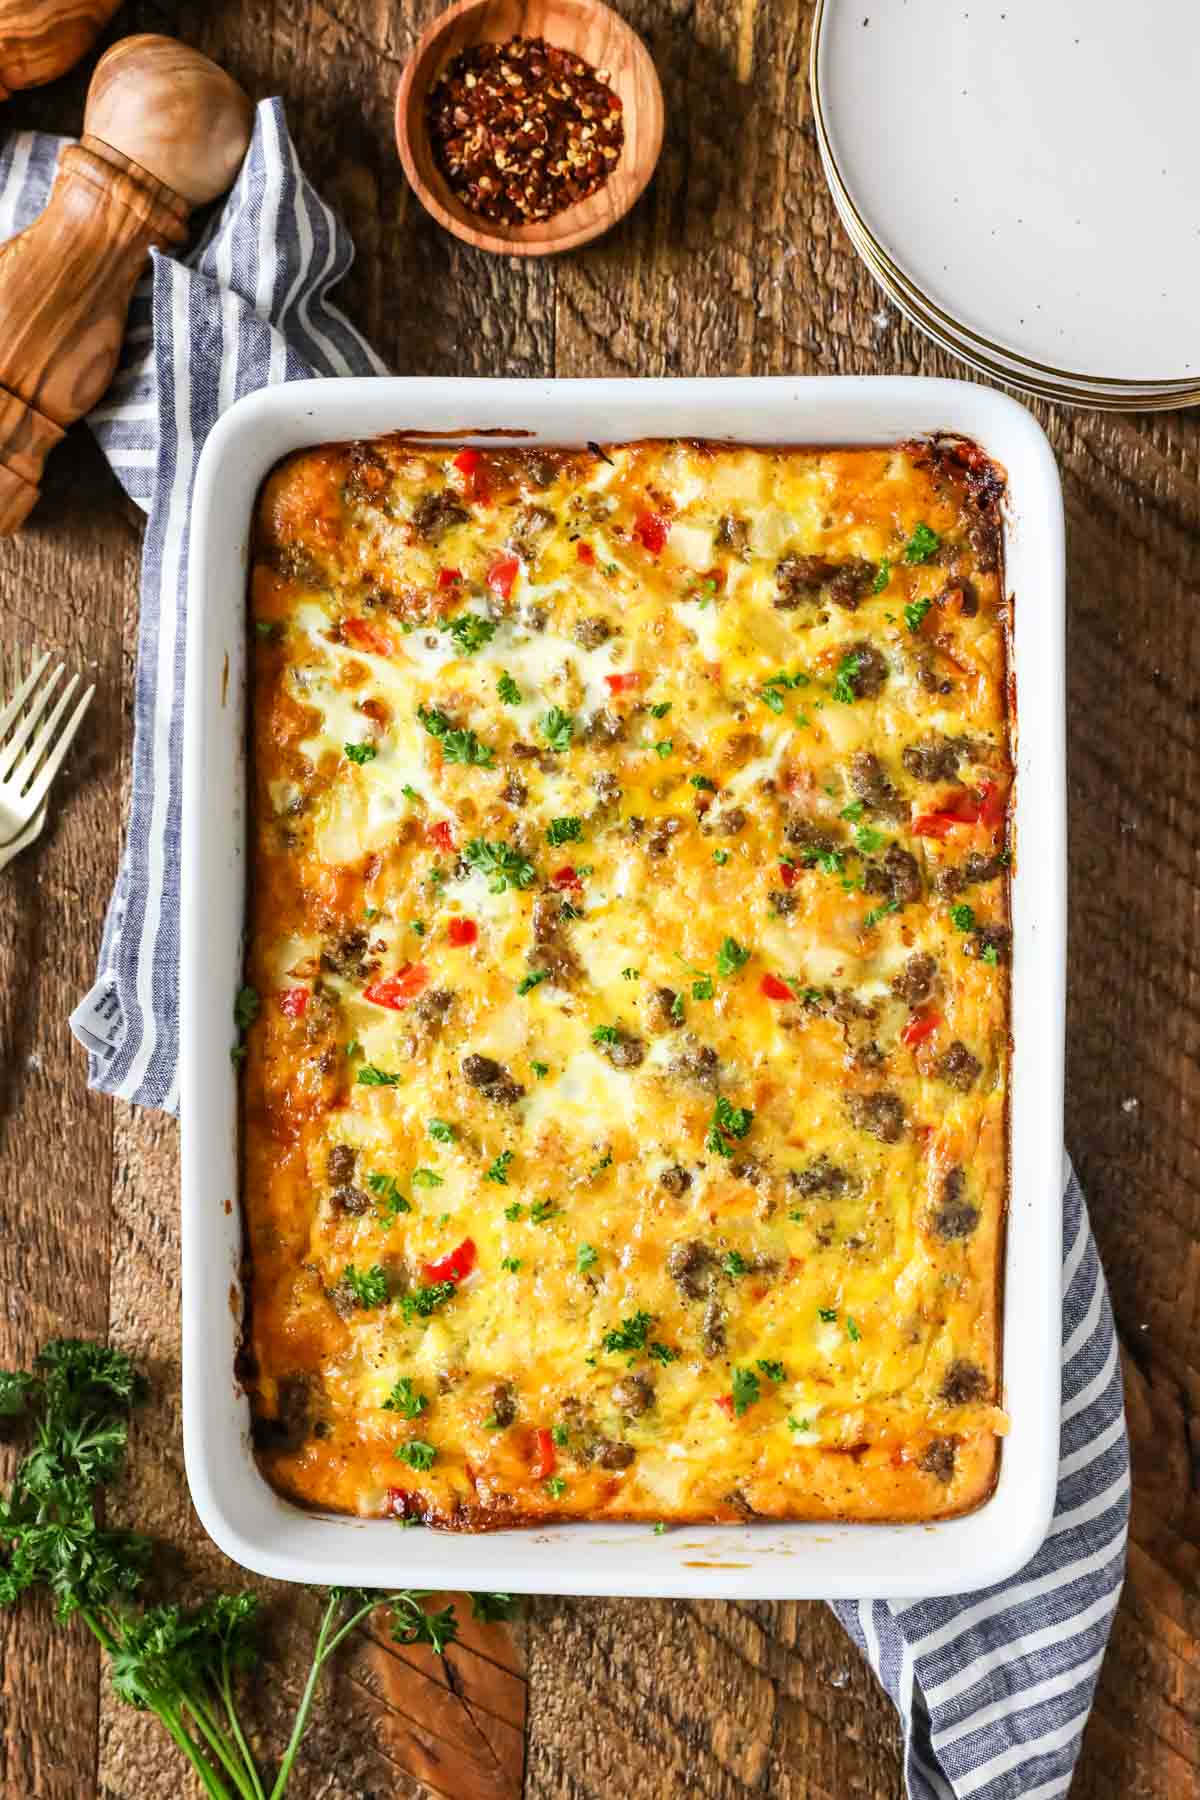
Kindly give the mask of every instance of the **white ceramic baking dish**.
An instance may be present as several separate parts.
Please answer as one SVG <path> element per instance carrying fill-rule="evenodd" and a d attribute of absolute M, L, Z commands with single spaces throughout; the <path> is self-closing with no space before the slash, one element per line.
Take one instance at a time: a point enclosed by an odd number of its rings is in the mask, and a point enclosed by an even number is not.
<path fill-rule="evenodd" d="M 200 463 L 191 522 L 184 800 L 181 1065 L 184 1433 L 187 1471 L 196 1508 L 211 1537 L 236 1561 L 263 1574 L 308 1582 L 588 1594 L 750 1597 L 912 1596 L 985 1587 L 1021 1567 L 1042 1540 L 1053 1506 L 1059 1436 L 1063 1042 L 1065 926 L 1064 558 L 1061 490 L 1051 450 L 1029 412 L 1000 392 L 964 382 L 890 378 L 561 381 L 377 379 L 306 382 L 268 388 L 237 403 L 212 431 Z M 1020 709 L 1016 793 L 1011 1194 L 1004 1304 L 1004 1388 L 1012 1421 L 993 1498 L 968 1518 L 911 1526 L 800 1524 L 682 1528 L 657 1536 L 645 1525 L 575 1525 L 467 1536 L 304 1512 L 278 1498 L 258 1473 L 249 1448 L 248 1409 L 233 1372 L 241 1321 L 237 1083 L 230 1057 L 232 996 L 241 982 L 246 859 L 245 748 L 245 611 L 250 522 L 259 483 L 278 458 L 298 447 L 401 429 L 460 434 L 507 429 L 553 444 L 682 434 L 763 443 L 883 443 L 940 430 L 963 434 L 979 442 L 1009 473 L 1005 569 L 1015 604 L 1015 666 Z"/>

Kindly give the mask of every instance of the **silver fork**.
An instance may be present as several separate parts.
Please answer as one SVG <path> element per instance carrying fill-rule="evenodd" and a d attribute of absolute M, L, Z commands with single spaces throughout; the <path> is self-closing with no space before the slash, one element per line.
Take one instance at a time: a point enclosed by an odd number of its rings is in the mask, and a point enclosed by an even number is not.
<path fill-rule="evenodd" d="M 64 670 L 61 664 L 51 669 L 49 653 L 29 657 L 28 666 L 18 649 L 0 647 L 0 869 L 39 834 L 45 823 L 47 791 L 62 763 L 95 690 L 89 686 L 64 724 L 64 716 L 80 682 L 74 675 L 60 688 Z M 43 718 L 53 700 L 52 710 Z"/>

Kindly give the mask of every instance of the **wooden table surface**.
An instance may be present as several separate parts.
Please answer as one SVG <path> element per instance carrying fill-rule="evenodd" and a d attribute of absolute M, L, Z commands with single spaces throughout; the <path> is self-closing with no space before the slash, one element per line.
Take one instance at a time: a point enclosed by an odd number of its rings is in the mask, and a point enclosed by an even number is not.
<path fill-rule="evenodd" d="M 1081 1800 L 1200 1800 L 1200 898 L 1200 741 L 1196 673 L 1200 660 L 1200 426 L 1194 413 L 1121 418 L 1036 405 L 1061 461 L 1069 524 L 1071 927 L 1066 1136 L 1089 1196 L 1123 1341 L 1135 1464 L 1135 1507 L 1128 1577 L 1074 1791 Z M 349 224 L 359 254 L 340 301 L 399 373 L 543 376 L 961 372 L 902 322 L 853 256 L 821 179 L 806 90 L 809 6 L 780 0 L 625 0 L 622 9 L 647 38 L 666 89 L 667 138 L 656 182 L 610 237 L 561 261 L 499 261 L 465 249 L 431 225 L 408 192 L 392 147 L 391 104 L 401 65 L 436 0 L 142 0 L 121 9 L 119 29 L 173 31 L 223 62 L 256 97 L 282 94 L 303 162 Z M 0 1366 L 18 1366 L 53 1333 L 110 1334 L 151 1369 L 155 1396 L 136 1430 L 130 1478 L 110 1510 L 172 1540 L 197 1578 L 232 1586 L 244 1579 L 204 1538 L 186 1498 L 179 1437 L 176 1123 L 89 1095 L 65 1018 L 89 984 L 119 848 L 129 766 L 140 525 L 82 427 L 53 458 L 43 500 L 22 536 L 0 544 L 0 637 L 51 645 L 95 675 L 98 695 L 43 839 L 0 877 Z M 294 1788 L 298 1800 L 439 1793 L 453 1800 L 685 1796 L 892 1800 L 902 1794 L 897 1727 L 888 1701 L 821 1605 L 565 1600 L 533 1601 L 514 1632 L 488 1627 L 440 1667 L 423 1652 L 397 1656 L 363 1638 L 327 1685 Z M 37 1605 L 0 1617 L 0 1789 L 7 1800 L 142 1800 L 193 1792 L 157 1724 L 114 1703 L 83 1630 L 57 1628 Z M 275 1658 L 254 1702 L 264 1752 L 278 1751 L 283 1718 L 296 1694 L 309 1596 L 267 1583 Z M 3 126 L 77 130 L 90 63 L 52 88 L 8 104 Z"/>

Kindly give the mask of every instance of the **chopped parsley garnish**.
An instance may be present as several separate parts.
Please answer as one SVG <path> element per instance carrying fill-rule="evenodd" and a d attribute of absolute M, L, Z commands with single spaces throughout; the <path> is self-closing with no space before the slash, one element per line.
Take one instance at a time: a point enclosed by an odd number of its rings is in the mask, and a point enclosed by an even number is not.
<path fill-rule="evenodd" d="M 497 1592 L 472 1593 L 472 1618 L 481 1623 L 494 1623 L 509 1620 L 516 1616 L 519 1608 L 518 1596 Z"/>
<path fill-rule="evenodd" d="M 622 978 L 629 981 L 633 981 L 639 979 L 640 975 L 640 970 L 632 966 L 628 966 L 622 969 Z"/>
<path fill-rule="evenodd" d="M 762 700 L 772 712 L 778 715 L 782 714 L 784 709 L 784 698 L 775 688 L 764 687 L 760 694 Z"/>
<path fill-rule="evenodd" d="M 348 1059 L 353 1059 L 362 1055 L 362 1048 L 360 1042 L 356 1039 L 352 1039 L 345 1045 L 345 1054 Z"/>
<path fill-rule="evenodd" d="M 557 1448 L 564 1448 L 568 1444 L 569 1438 L 568 1428 L 563 1423 L 557 1423 L 551 1430 L 551 1438 Z"/>
<path fill-rule="evenodd" d="M 818 1316 L 821 1321 L 827 1323 L 831 1323 L 836 1322 L 838 1315 L 837 1308 L 818 1308 Z"/>
<path fill-rule="evenodd" d="M 576 1268 L 578 1273 L 583 1274 L 595 1266 L 598 1259 L 598 1252 L 592 1244 L 582 1243 L 577 1247 L 576 1260 Z"/>
<path fill-rule="evenodd" d="M 437 1142 L 448 1143 L 455 1141 L 457 1133 L 454 1124 L 438 1118 L 432 1118 L 427 1121 L 427 1134 Z"/>
<path fill-rule="evenodd" d="M 379 1214 L 380 1218 L 389 1223 L 397 1216 L 411 1212 L 410 1202 L 403 1194 L 395 1177 L 387 1174 L 374 1172 L 367 1175 L 367 1185 L 380 1200 L 381 1204 Z"/>
<path fill-rule="evenodd" d="M 410 1377 L 404 1376 L 396 1381 L 388 1397 L 383 1403 L 383 1409 L 399 1412 L 405 1418 L 411 1420 L 416 1418 L 428 1408 L 428 1398 L 415 1389 Z"/>
<path fill-rule="evenodd" d="M 858 849 L 864 853 L 874 852 L 881 848 L 887 840 L 885 835 L 872 827 L 860 824 L 855 831 L 855 842 Z"/>
<path fill-rule="evenodd" d="M 363 1309 L 378 1307 L 386 1304 L 389 1298 L 388 1280 L 384 1269 L 377 1264 L 362 1273 L 352 1264 L 348 1264 L 343 1272 L 342 1282 L 352 1295 L 357 1306 Z"/>
<path fill-rule="evenodd" d="M 727 977 L 737 973 L 750 959 L 751 951 L 744 949 L 732 936 L 725 936 L 717 956 L 717 969 L 720 976 Z"/>
<path fill-rule="evenodd" d="M 861 1333 L 856 1321 L 852 1317 L 848 1315 L 845 1321 L 845 1327 L 848 1336 L 852 1342 L 856 1342 L 860 1341 Z"/>
<path fill-rule="evenodd" d="M 583 836 L 582 822 L 578 816 L 553 817 L 547 828 L 547 840 L 552 847 L 558 847 L 566 843 L 580 841 Z"/>
<path fill-rule="evenodd" d="M 678 1349 L 666 1344 L 661 1341 L 655 1340 L 648 1347 L 650 1357 L 661 1365 L 666 1366 L 680 1358 L 681 1353 Z"/>
<path fill-rule="evenodd" d="M 712 859 L 718 866 L 722 866 L 728 862 L 730 853 L 723 849 L 715 849 L 712 854 Z"/>
<path fill-rule="evenodd" d="M 891 576 L 891 565 L 887 558 L 881 560 L 871 589 L 872 595 L 877 595 L 883 592 L 889 584 Z"/>
<path fill-rule="evenodd" d="M 615 1044 L 619 1041 L 619 1033 L 616 1027 L 609 1025 L 600 1025 L 593 1028 L 591 1034 L 592 1042 L 598 1045 Z"/>
<path fill-rule="evenodd" d="M 924 619 L 931 608 L 932 602 L 930 598 L 924 598 L 905 604 L 903 610 L 907 627 L 910 632 L 914 634 L 918 632 Z"/>
<path fill-rule="evenodd" d="M 997 947 L 993 944 L 986 944 L 982 950 L 980 960 L 991 966 L 997 966 L 999 962 L 999 953 Z"/>
<path fill-rule="evenodd" d="M 806 1418 L 798 1420 L 789 1415 L 786 1421 L 788 1428 L 794 1431 L 807 1432 L 811 1430 L 811 1424 L 810 1420 Z"/>
<path fill-rule="evenodd" d="M 461 614 L 444 626 L 463 655 L 472 655 L 490 643 L 496 632 L 496 623 L 481 615 L 470 611 Z"/>
<path fill-rule="evenodd" d="M 534 865 L 512 846 L 477 838 L 469 842 L 464 852 L 465 859 L 471 867 L 488 877 L 489 891 L 498 895 L 510 887 L 524 889 L 531 885 L 535 876 Z"/>
<path fill-rule="evenodd" d="M 260 639 L 267 640 L 277 637 L 282 634 L 282 623 L 277 621 L 256 620 L 254 626 L 256 634 Z"/>
<path fill-rule="evenodd" d="M 760 1384 L 757 1375 L 751 1370 L 735 1366 L 732 1376 L 732 1395 L 734 1411 L 737 1417 L 741 1417 L 760 1397 Z"/>
<path fill-rule="evenodd" d="M 715 989 L 713 978 L 705 976 L 692 982 L 691 990 L 692 998 L 697 1001 L 708 1001 L 714 999 Z"/>
<path fill-rule="evenodd" d="M 682 995 L 677 993 L 671 1004 L 670 1013 L 673 1023 L 683 1023 L 685 1016 L 685 1008 Z"/>
<path fill-rule="evenodd" d="M 855 823 L 862 819 L 865 809 L 865 802 L 859 799 L 852 802 L 842 809 L 839 816 L 844 820 Z"/>
<path fill-rule="evenodd" d="M 410 1180 L 413 1187 L 437 1188 L 444 1185 L 443 1177 L 431 1169 L 423 1167 L 417 1167 L 412 1172 Z"/>
<path fill-rule="evenodd" d="M 950 909 L 950 917 L 953 924 L 958 930 L 965 933 L 971 931 L 975 925 L 975 915 L 971 906 L 966 904 L 957 904 Z"/>
<path fill-rule="evenodd" d="M 501 673 L 497 681 L 496 690 L 498 698 L 503 704 L 512 705 L 520 704 L 522 697 L 519 686 L 507 671 Z"/>
<path fill-rule="evenodd" d="M 416 802 L 420 802 L 423 798 L 415 787 L 407 783 L 402 786 L 401 791 L 404 796 L 411 801 Z"/>
<path fill-rule="evenodd" d="M 741 1140 L 747 1135 L 753 1122 L 753 1110 L 734 1106 L 725 1096 L 718 1096 L 705 1142 L 707 1148 L 725 1159 L 732 1158 L 733 1148 L 730 1139 Z"/>
<path fill-rule="evenodd" d="M 589 1179 L 595 1179 L 604 1171 L 612 1165 L 614 1159 L 611 1149 L 606 1149 L 603 1154 L 588 1171 Z"/>
<path fill-rule="evenodd" d="M 450 763 L 491 768 L 493 759 L 493 749 L 481 742 L 473 730 L 454 727 L 446 714 L 439 709 L 418 705 L 417 718 L 428 733 L 440 742 L 445 760 Z"/>
<path fill-rule="evenodd" d="M 549 979 L 549 971 L 544 969 L 530 971 L 522 978 L 517 987 L 517 992 L 520 997 L 526 995 L 539 985 Z"/>
<path fill-rule="evenodd" d="M 721 1265 L 724 1272 L 732 1278 L 740 1278 L 749 1272 L 750 1265 L 742 1254 L 735 1250 L 730 1250 L 722 1259 Z"/>
<path fill-rule="evenodd" d="M 530 1207 L 529 1217 L 532 1224 L 539 1225 L 546 1223 L 558 1215 L 560 1209 L 553 1200 L 541 1200 L 533 1203 Z"/>
<path fill-rule="evenodd" d="M 507 1256 L 501 1259 L 501 1269 L 506 1272 L 515 1273 L 519 1272 L 521 1266 L 521 1259 L 513 1256 Z"/>
<path fill-rule="evenodd" d="M 400 1296 L 400 1305 L 405 1321 L 410 1324 L 415 1318 L 428 1318 L 457 1293 L 457 1284 L 449 1280 L 431 1284 L 424 1284 L 410 1290 Z"/>
<path fill-rule="evenodd" d="M 347 742 L 344 746 L 345 756 L 354 764 L 363 765 L 376 759 L 378 753 L 376 748 L 369 744 L 355 744 Z"/>
<path fill-rule="evenodd" d="M 508 1149 L 498 1154 L 485 1173 L 484 1179 L 499 1185 L 508 1185 L 508 1170 L 513 1160 L 513 1152 Z"/>
<path fill-rule="evenodd" d="M 550 749 L 557 752 L 564 752 L 569 749 L 574 734 L 575 726 L 573 717 L 556 706 L 551 708 L 541 721 L 539 728 Z"/>
<path fill-rule="evenodd" d="M 818 867 L 824 873 L 831 875 L 841 875 L 844 871 L 844 852 L 836 849 L 822 850 L 814 846 L 808 846 L 801 851 L 800 862 L 807 867 Z"/>
<path fill-rule="evenodd" d="M 673 751 L 673 741 L 665 739 L 657 742 L 652 746 L 655 752 L 660 759 L 664 759 L 671 755 Z"/>
<path fill-rule="evenodd" d="M 233 1015 L 235 1023 L 240 1031 L 245 1031 L 252 1025 L 259 1011 L 260 1001 L 257 991 L 253 986 L 246 985 L 239 989 L 235 997 Z"/>
<path fill-rule="evenodd" d="M 394 1087 L 400 1083 L 401 1077 L 399 1073 L 386 1071 L 371 1063 L 365 1063 L 357 1070 L 356 1084 L 372 1087 Z"/>
<path fill-rule="evenodd" d="M 864 658 L 860 652 L 849 652 L 841 659 L 831 691 L 833 699 L 845 704 L 853 704 L 857 698 L 853 683 L 863 667 Z"/>
<path fill-rule="evenodd" d="M 926 523 L 920 522 L 915 527 L 904 549 L 904 561 L 909 564 L 921 564 L 929 562 L 940 546 L 940 538 Z"/>
<path fill-rule="evenodd" d="M 560 1476 L 552 1476 L 547 1478 L 544 1484 L 546 1491 L 551 1498 L 558 1499 L 562 1498 L 567 1489 L 566 1479 Z"/>
<path fill-rule="evenodd" d="M 624 1353 L 641 1351 L 645 1348 L 649 1329 L 652 1323 L 652 1315 L 648 1312 L 639 1310 L 614 1328 L 610 1328 L 603 1336 L 602 1348 L 608 1353 Z"/>
<path fill-rule="evenodd" d="M 786 1370 L 784 1365 L 781 1361 L 765 1359 L 760 1359 L 757 1363 L 757 1367 L 771 1382 L 780 1383 L 786 1379 Z"/>
<path fill-rule="evenodd" d="M 415 919 L 410 922 L 410 929 L 419 936 L 424 936 L 427 928 L 423 920 Z"/>
<path fill-rule="evenodd" d="M 717 792 L 717 784 L 705 776 L 694 774 L 688 778 L 691 785 L 701 791 Z"/>
<path fill-rule="evenodd" d="M 544 1078 L 549 1072 L 549 1065 L 539 1061 L 531 1061 L 530 1066 L 535 1076 L 539 1079 Z"/>
<path fill-rule="evenodd" d="M 664 718 L 671 710 L 673 702 L 668 701 L 653 704 L 650 708 L 651 715 L 657 719 Z"/>
<path fill-rule="evenodd" d="M 504 1213 L 505 1219 L 510 1222 L 517 1222 L 522 1218 L 524 1210 L 522 1203 L 517 1202 L 513 1202 L 505 1208 Z"/>
<path fill-rule="evenodd" d="M 863 922 L 865 928 L 871 928 L 881 922 L 883 918 L 899 910 L 899 901 L 892 899 L 877 907 L 870 910 L 865 916 Z"/>
<path fill-rule="evenodd" d="M 394 1453 L 397 1459 L 419 1472 L 427 1472 L 433 1465 L 437 1453 L 434 1446 L 421 1440 L 414 1440 L 397 1447 Z"/>

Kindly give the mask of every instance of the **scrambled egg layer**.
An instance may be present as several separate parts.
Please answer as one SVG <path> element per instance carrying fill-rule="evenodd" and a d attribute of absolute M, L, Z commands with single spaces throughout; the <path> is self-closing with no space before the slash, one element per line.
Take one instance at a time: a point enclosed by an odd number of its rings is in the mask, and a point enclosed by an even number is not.
<path fill-rule="evenodd" d="M 253 882 L 247 968 L 243 1171 L 249 1295 L 244 1369 L 265 1473 L 304 1504 L 467 1529 L 547 1519 L 922 1519 L 965 1511 L 989 1493 L 998 1459 L 998 1291 L 1007 1182 L 1009 709 L 996 470 L 968 445 L 793 450 L 668 441 L 561 451 L 428 448 L 398 439 L 304 451 L 274 470 L 261 496 L 253 574 Z"/>

